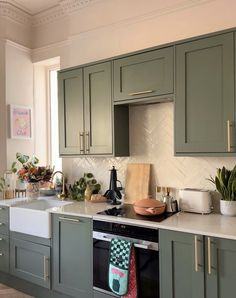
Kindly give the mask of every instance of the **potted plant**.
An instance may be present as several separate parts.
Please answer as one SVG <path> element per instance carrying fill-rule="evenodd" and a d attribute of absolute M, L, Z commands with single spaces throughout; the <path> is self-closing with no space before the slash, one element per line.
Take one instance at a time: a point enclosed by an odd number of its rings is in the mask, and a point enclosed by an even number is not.
<path fill-rule="evenodd" d="M 213 183 L 215 184 L 217 190 L 221 195 L 220 206 L 220 210 L 223 215 L 234 216 L 236 216 L 236 166 L 231 170 L 229 170 L 224 167 L 217 169 L 217 173 L 214 179 L 212 176 L 209 180 Z"/>

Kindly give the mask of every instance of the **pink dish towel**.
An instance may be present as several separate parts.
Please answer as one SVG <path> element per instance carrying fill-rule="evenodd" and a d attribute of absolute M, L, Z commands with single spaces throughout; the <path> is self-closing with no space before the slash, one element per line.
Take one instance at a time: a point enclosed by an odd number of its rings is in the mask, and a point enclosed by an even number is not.
<path fill-rule="evenodd" d="M 128 293 L 124 296 L 121 297 L 123 298 L 137 298 L 137 287 L 136 270 L 136 266 L 135 251 L 134 247 L 132 247 L 130 261 L 129 278 L 129 288 Z"/>

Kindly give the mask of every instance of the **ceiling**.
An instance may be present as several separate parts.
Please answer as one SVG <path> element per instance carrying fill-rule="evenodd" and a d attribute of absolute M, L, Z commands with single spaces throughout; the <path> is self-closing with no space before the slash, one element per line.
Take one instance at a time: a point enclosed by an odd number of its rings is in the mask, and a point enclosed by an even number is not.
<path fill-rule="evenodd" d="M 10 0 L 6 1 L 9 2 L 22 9 L 30 14 L 34 15 L 39 13 L 50 8 L 55 6 L 59 4 L 60 0 Z"/>

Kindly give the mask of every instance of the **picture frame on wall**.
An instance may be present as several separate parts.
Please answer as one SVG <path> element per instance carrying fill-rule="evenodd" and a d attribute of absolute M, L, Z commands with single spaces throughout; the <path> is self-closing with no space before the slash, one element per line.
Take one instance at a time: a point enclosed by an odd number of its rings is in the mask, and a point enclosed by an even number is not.
<path fill-rule="evenodd" d="M 13 139 L 17 139 L 28 140 L 32 139 L 32 108 L 30 107 L 15 105 L 10 105 L 9 109 L 10 113 L 10 138 Z"/>

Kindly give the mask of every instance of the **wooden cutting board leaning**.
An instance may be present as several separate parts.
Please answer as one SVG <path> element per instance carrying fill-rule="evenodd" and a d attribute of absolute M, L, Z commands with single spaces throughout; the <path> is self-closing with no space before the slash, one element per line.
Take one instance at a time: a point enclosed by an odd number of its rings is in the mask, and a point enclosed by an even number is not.
<path fill-rule="evenodd" d="M 136 201 L 141 199 L 148 198 L 149 192 L 150 178 L 150 174 L 151 164 L 143 163 L 131 163 L 127 165 L 126 175 L 125 192 L 125 199 L 126 203 L 132 203 Z"/>

